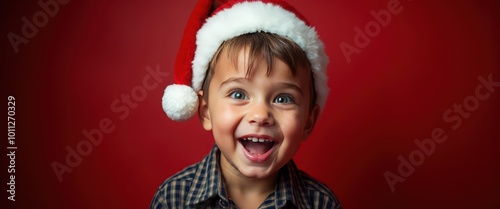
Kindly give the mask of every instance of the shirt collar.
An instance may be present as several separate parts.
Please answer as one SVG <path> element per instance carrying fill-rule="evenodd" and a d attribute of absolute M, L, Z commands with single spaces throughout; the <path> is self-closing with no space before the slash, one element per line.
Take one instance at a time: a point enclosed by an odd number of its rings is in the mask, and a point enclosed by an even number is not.
<path fill-rule="evenodd" d="M 307 194 L 305 190 L 306 187 L 304 181 L 302 180 L 300 172 L 293 161 L 294 160 L 290 160 L 286 165 L 281 168 L 279 177 L 275 191 L 275 204 L 278 209 L 286 205 L 287 201 L 291 201 L 297 208 L 306 209 L 310 207 Z"/>
<path fill-rule="evenodd" d="M 216 196 L 218 192 L 223 190 L 222 179 L 218 163 L 219 159 L 219 151 L 218 147 L 214 145 L 211 151 L 198 165 L 197 171 L 193 179 L 190 190 L 187 197 L 186 205 L 192 206 L 203 203 L 205 201 Z"/>
<path fill-rule="evenodd" d="M 197 171 L 194 178 L 187 198 L 186 205 L 191 206 L 207 203 L 209 199 L 217 197 L 217 195 L 222 199 L 227 201 L 227 197 L 220 170 L 219 161 L 220 152 L 217 146 L 215 144 L 210 153 L 199 163 Z M 287 204 L 289 201 L 298 208 L 304 209 L 311 208 L 310 207 L 305 189 L 305 184 L 300 176 L 302 176 L 292 159 L 287 164 L 280 169 L 274 193 L 276 208 L 280 208 Z"/>

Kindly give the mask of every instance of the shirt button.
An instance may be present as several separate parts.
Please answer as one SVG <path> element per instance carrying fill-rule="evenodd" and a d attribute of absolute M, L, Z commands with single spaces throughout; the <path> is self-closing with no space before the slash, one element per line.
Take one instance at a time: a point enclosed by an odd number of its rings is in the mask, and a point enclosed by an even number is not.
<path fill-rule="evenodd" d="M 219 199 L 219 205 L 223 208 L 227 208 L 228 205 L 227 202 L 222 199 Z"/>

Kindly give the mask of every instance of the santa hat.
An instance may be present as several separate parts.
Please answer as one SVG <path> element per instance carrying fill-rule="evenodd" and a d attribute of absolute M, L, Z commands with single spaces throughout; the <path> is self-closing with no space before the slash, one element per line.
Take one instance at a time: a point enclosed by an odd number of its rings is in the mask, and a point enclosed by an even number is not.
<path fill-rule="evenodd" d="M 196 113 L 198 105 L 198 97 L 196 92 L 200 90 L 210 62 L 214 54 L 224 41 L 244 34 L 256 32 L 266 32 L 288 37 L 304 50 L 311 64 L 317 97 L 317 102 L 321 110 L 324 107 L 328 93 L 326 70 L 328 59 L 325 53 L 323 44 L 314 28 L 290 5 L 283 1 L 277 0 L 247 1 L 237 0 L 222 1 L 212 0 L 199 0 L 192 13 L 186 27 L 177 56 L 174 71 L 174 84 L 167 86 L 162 99 L 162 107 L 170 119 L 178 121 L 186 120 Z"/>

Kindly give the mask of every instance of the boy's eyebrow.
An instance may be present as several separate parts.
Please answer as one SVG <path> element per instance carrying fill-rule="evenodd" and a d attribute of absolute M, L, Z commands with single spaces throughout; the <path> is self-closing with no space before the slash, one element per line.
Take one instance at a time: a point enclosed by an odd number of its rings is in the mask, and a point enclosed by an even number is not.
<path fill-rule="evenodd" d="M 278 88 L 288 88 L 293 89 L 298 92 L 303 96 L 303 92 L 301 88 L 295 84 L 291 83 L 283 82 L 279 82 L 281 83 L 277 83 L 276 86 Z M 243 83 L 248 82 L 248 79 L 241 77 L 231 77 L 221 83 L 220 86 L 221 88 L 225 85 L 232 82 Z"/>
<path fill-rule="evenodd" d="M 303 95 L 302 89 L 297 86 L 298 85 L 291 83 L 281 82 L 276 85 L 280 88 L 289 88 L 293 89 L 301 94 L 302 97 Z"/>
<path fill-rule="evenodd" d="M 221 87 L 222 87 L 227 84 L 233 82 L 243 83 L 247 81 L 247 79 L 242 77 L 231 77 L 221 83 L 220 86 Z"/>

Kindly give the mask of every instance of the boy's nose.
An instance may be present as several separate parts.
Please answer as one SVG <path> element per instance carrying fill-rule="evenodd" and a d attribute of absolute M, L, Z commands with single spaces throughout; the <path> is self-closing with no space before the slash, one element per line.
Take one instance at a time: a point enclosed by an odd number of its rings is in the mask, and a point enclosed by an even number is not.
<path fill-rule="evenodd" d="M 266 126 L 273 125 L 274 123 L 274 119 L 270 111 L 270 107 L 266 104 L 261 103 L 257 103 L 252 106 L 247 116 L 247 120 L 250 124 L 255 125 L 262 126 Z"/>

